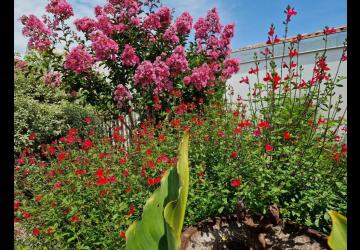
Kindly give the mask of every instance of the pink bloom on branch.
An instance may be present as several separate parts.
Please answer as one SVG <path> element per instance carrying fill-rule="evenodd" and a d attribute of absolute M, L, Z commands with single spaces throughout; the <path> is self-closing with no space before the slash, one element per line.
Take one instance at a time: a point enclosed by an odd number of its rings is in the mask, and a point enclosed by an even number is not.
<path fill-rule="evenodd" d="M 155 71 L 153 65 L 150 61 L 146 60 L 145 60 L 138 66 L 135 72 L 134 79 L 134 83 L 137 85 L 142 85 L 142 87 L 146 88 L 153 84 L 155 77 Z"/>
<path fill-rule="evenodd" d="M 223 69 L 221 77 L 223 80 L 231 78 L 231 76 L 235 73 L 237 73 L 240 69 L 240 64 L 239 59 L 235 58 L 231 58 L 233 59 L 228 59 L 224 61 L 224 69 Z"/>
<path fill-rule="evenodd" d="M 143 22 L 143 28 L 145 29 L 152 30 L 156 30 L 161 27 L 160 16 L 156 15 L 158 14 L 153 13 L 146 17 Z"/>
<path fill-rule="evenodd" d="M 171 73 L 172 75 L 176 75 L 180 73 L 182 73 L 189 69 L 188 62 L 186 58 L 186 52 L 184 47 L 180 45 L 176 47 L 174 51 L 171 55 L 166 61 L 166 64 L 170 67 Z"/>
<path fill-rule="evenodd" d="M 46 7 L 46 11 L 53 14 L 62 20 L 65 20 L 69 18 L 74 15 L 72 6 L 65 0 L 51 0 L 49 4 Z"/>
<path fill-rule="evenodd" d="M 177 19 L 175 23 L 176 29 L 178 33 L 178 34 L 182 35 L 186 35 L 191 32 L 193 18 L 192 17 L 188 12 L 183 12 Z"/>
<path fill-rule="evenodd" d="M 48 72 L 43 78 L 44 83 L 49 86 L 52 87 L 59 87 L 62 82 L 62 76 L 63 76 L 61 72 Z"/>
<path fill-rule="evenodd" d="M 194 26 L 195 30 L 195 39 L 203 39 L 207 38 L 208 34 L 209 25 L 205 19 L 206 18 L 201 17 L 195 22 Z"/>
<path fill-rule="evenodd" d="M 113 40 L 100 31 L 95 31 L 90 34 L 90 38 L 92 42 L 92 48 L 95 52 L 96 56 L 96 58 L 98 61 L 110 59 L 111 60 L 115 60 L 118 52 L 118 44 Z"/>
<path fill-rule="evenodd" d="M 116 88 L 114 94 L 114 99 L 117 103 L 117 107 L 120 109 L 128 105 L 129 100 L 133 99 L 132 98 L 132 96 L 128 89 L 123 85 L 122 84 L 118 84 Z"/>
<path fill-rule="evenodd" d="M 206 20 L 208 24 L 209 30 L 210 32 L 217 33 L 221 32 L 222 27 L 220 23 L 220 18 L 218 12 L 216 8 L 214 8 L 208 11 Z"/>
<path fill-rule="evenodd" d="M 83 17 L 85 18 L 81 18 L 74 21 L 75 27 L 76 25 L 77 30 L 84 32 L 90 32 L 95 30 L 97 26 L 97 22 L 94 20 L 88 17 Z"/>
<path fill-rule="evenodd" d="M 171 22 L 171 10 L 170 8 L 165 6 L 165 7 L 160 8 L 156 13 L 159 17 L 161 25 L 161 27 L 168 27 Z"/>
<path fill-rule="evenodd" d="M 165 32 L 163 35 L 163 38 L 164 40 L 169 42 L 174 45 L 175 43 L 176 45 L 179 41 L 179 39 L 177 35 L 176 27 L 172 26 L 170 26 Z"/>
<path fill-rule="evenodd" d="M 184 78 L 184 83 L 187 84 L 192 83 L 197 90 L 200 90 L 210 85 L 215 78 L 212 70 L 209 66 L 209 65 L 205 63 L 199 67 L 194 68 L 191 75 Z"/>
<path fill-rule="evenodd" d="M 115 26 L 113 25 L 108 17 L 104 15 L 101 15 L 97 16 L 97 21 L 96 25 L 99 30 L 103 32 L 108 36 L 112 35 L 116 30 L 115 31 Z"/>
<path fill-rule="evenodd" d="M 78 46 L 71 50 L 69 54 L 66 57 L 66 58 L 64 66 L 65 69 L 69 69 L 77 73 L 80 73 L 90 69 L 91 68 L 94 61 L 93 57 L 86 51 L 82 45 L 78 45 Z"/>
<path fill-rule="evenodd" d="M 131 45 L 127 44 L 126 44 L 124 48 L 124 50 L 121 56 L 122 62 L 123 65 L 128 66 L 134 66 L 138 64 L 139 62 L 139 57 L 136 55 L 135 50 Z"/>
<path fill-rule="evenodd" d="M 163 61 L 161 61 L 161 57 L 157 57 L 153 65 L 155 73 L 155 77 L 154 80 L 156 87 L 154 90 L 154 93 L 159 93 L 163 91 L 164 90 L 171 91 L 173 86 L 172 85 L 171 81 L 169 80 L 170 74 L 169 68 L 165 62 Z"/>
<path fill-rule="evenodd" d="M 29 17 L 23 15 L 20 19 L 23 25 L 25 26 L 22 31 L 23 35 L 30 38 L 28 42 L 28 47 L 31 49 L 36 49 L 40 51 L 43 51 L 48 48 L 52 45 L 52 41 L 48 38 L 53 33 L 50 29 L 46 27 L 44 23 L 35 16 L 33 15 L 29 15 Z"/>

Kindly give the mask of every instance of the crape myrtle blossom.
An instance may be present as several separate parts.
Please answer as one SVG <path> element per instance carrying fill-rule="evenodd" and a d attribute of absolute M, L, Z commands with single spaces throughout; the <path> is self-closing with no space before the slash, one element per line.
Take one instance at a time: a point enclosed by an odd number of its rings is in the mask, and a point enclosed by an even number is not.
<path fill-rule="evenodd" d="M 176 20 L 175 24 L 178 34 L 182 35 L 186 35 L 190 33 L 192 26 L 193 19 L 191 15 L 187 12 L 183 12 Z"/>
<path fill-rule="evenodd" d="M 155 73 L 155 79 L 154 79 L 156 87 L 155 86 L 154 93 L 156 93 L 157 94 L 162 92 L 162 91 L 166 90 L 169 92 L 171 91 L 173 86 L 172 85 L 171 81 L 169 80 L 170 74 L 169 68 L 165 62 L 163 61 L 161 61 L 161 56 L 157 57 L 153 65 Z"/>
<path fill-rule="evenodd" d="M 165 33 L 163 34 L 163 38 L 164 40 L 169 42 L 174 45 L 178 43 L 179 43 L 179 39 L 177 35 L 177 31 L 175 26 L 170 26 L 170 27 L 166 29 Z"/>
<path fill-rule="evenodd" d="M 35 16 L 33 15 L 25 16 L 25 15 L 20 18 L 20 19 L 22 23 L 24 26 L 22 32 L 25 37 L 29 37 L 28 46 L 31 49 L 36 49 L 40 51 L 43 51 L 48 48 L 53 44 L 51 40 L 50 39 L 50 35 L 54 34 L 53 33 L 44 23 Z"/>
<path fill-rule="evenodd" d="M 194 23 L 195 33 L 195 38 L 198 39 L 203 39 L 207 38 L 207 34 L 209 27 L 209 26 L 205 18 L 201 17 L 196 21 L 195 25 Z"/>
<path fill-rule="evenodd" d="M 139 62 L 139 57 L 136 55 L 135 50 L 131 45 L 127 44 L 124 46 L 124 50 L 121 56 L 122 62 L 123 65 L 128 66 L 134 66 L 138 64 Z"/>
<path fill-rule="evenodd" d="M 149 60 L 145 60 L 138 66 L 135 72 L 134 78 L 134 82 L 136 85 L 140 85 L 144 88 L 146 88 L 153 84 L 155 77 L 155 72 L 154 68 L 152 64 Z"/>
<path fill-rule="evenodd" d="M 194 68 L 191 75 L 189 76 L 184 77 L 184 83 L 187 85 L 191 83 L 196 89 L 200 91 L 201 90 L 206 87 L 212 84 L 212 83 L 215 79 L 212 69 L 210 68 L 208 64 L 205 63 L 199 67 Z"/>
<path fill-rule="evenodd" d="M 92 42 L 91 46 L 95 53 L 97 61 L 98 60 L 99 61 L 108 59 L 112 60 L 116 60 L 116 55 L 118 52 L 118 44 L 113 40 L 107 36 L 101 31 L 97 30 L 98 31 L 95 31 L 90 34 L 90 38 Z"/>
<path fill-rule="evenodd" d="M 156 30 L 161 27 L 160 16 L 159 17 L 156 13 L 152 13 L 144 19 L 142 27 L 147 30 Z"/>
<path fill-rule="evenodd" d="M 43 78 L 44 83 L 49 86 L 52 87 L 56 87 L 60 86 L 60 85 L 62 81 L 62 73 L 60 72 L 56 72 L 56 71 L 54 72 L 48 72 Z"/>
<path fill-rule="evenodd" d="M 94 20 L 88 17 L 83 17 L 85 18 L 81 18 L 74 21 L 75 27 L 76 25 L 77 30 L 84 32 L 89 32 L 94 31 L 97 27 L 97 22 Z"/>
<path fill-rule="evenodd" d="M 189 69 L 188 62 L 186 58 L 186 52 L 184 47 L 180 45 L 176 47 L 174 51 L 171 55 L 166 61 L 166 64 L 170 67 L 172 76 L 173 75 L 176 75 L 180 73 L 182 73 Z"/>
<path fill-rule="evenodd" d="M 160 22 L 162 27 L 164 28 L 169 26 L 171 22 L 172 17 L 171 16 L 171 10 L 170 8 L 165 6 L 165 7 L 160 8 L 156 13 L 159 17 Z"/>
<path fill-rule="evenodd" d="M 77 73 L 80 73 L 85 71 L 91 68 L 94 61 L 93 57 L 85 50 L 83 45 L 78 45 L 77 47 L 73 48 L 67 56 L 65 61 L 64 66 L 65 69 L 69 69 Z"/>
<path fill-rule="evenodd" d="M 235 58 L 231 58 L 233 59 L 228 59 L 224 61 L 224 66 L 221 77 L 224 80 L 231 78 L 231 76 L 235 73 L 237 73 L 240 69 L 240 64 L 239 59 Z"/>
<path fill-rule="evenodd" d="M 46 7 L 46 11 L 55 15 L 55 17 L 60 19 L 61 20 L 65 20 L 69 18 L 74 15 L 72 6 L 65 0 L 51 0 L 49 4 Z"/>
<path fill-rule="evenodd" d="M 131 100 L 132 100 L 132 96 L 128 89 L 124 85 L 120 84 L 115 88 L 114 97 L 114 99 L 117 103 L 117 107 L 120 109 L 127 106 L 130 99 Z"/>

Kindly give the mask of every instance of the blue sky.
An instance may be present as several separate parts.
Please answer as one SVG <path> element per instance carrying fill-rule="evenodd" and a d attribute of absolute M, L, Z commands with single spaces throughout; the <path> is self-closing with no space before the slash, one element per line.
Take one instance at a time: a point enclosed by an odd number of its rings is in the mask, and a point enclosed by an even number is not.
<path fill-rule="evenodd" d="M 283 11 L 288 4 L 295 7 L 295 9 L 298 13 L 292 20 L 289 31 L 289 35 L 309 33 L 321 30 L 327 25 L 331 27 L 335 27 L 347 24 L 347 5 L 346 0 L 261 0 L 162 0 L 165 5 L 175 8 L 175 17 L 185 11 L 189 11 L 196 21 L 198 17 L 206 15 L 207 10 L 213 7 L 217 8 L 219 12 L 222 24 L 235 22 L 236 27 L 232 47 L 234 49 L 261 42 L 265 42 L 267 37 L 266 34 L 271 23 L 274 23 L 276 27 L 276 33 L 281 37 L 284 33 L 284 26 L 281 24 L 285 17 Z M 34 14 L 40 17 L 44 12 L 45 5 L 47 4 L 47 0 L 15 0 L 14 19 L 15 25 L 14 36 L 15 42 L 14 47 L 15 51 L 24 52 L 26 48 L 27 39 L 22 36 L 21 32 L 22 26 L 18 19 L 22 14 Z M 103 5 L 107 0 L 68 0 L 72 5 L 77 18 L 85 16 L 94 16 L 93 9 L 96 5 Z"/>

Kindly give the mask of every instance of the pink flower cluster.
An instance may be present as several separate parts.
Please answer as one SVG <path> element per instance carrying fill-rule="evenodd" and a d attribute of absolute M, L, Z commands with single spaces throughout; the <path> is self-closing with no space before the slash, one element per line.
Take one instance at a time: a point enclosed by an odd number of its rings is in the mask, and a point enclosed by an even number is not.
<path fill-rule="evenodd" d="M 96 58 L 98 61 L 105 60 L 107 59 L 116 60 L 116 56 L 118 52 L 118 44 L 113 40 L 107 36 L 101 31 L 98 30 L 91 33 L 90 36 L 92 43 L 91 47 L 95 52 Z"/>
<path fill-rule="evenodd" d="M 97 26 L 97 22 L 94 20 L 88 17 L 83 17 L 85 18 L 81 18 L 74 21 L 75 27 L 76 25 L 77 30 L 84 32 L 90 32 L 95 30 Z"/>
<path fill-rule="evenodd" d="M 143 88 L 147 88 L 151 86 L 155 85 L 154 92 L 155 94 L 159 93 L 164 90 L 171 91 L 173 86 L 171 81 L 169 79 L 170 75 L 170 71 L 168 65 L 163 61 L 161 61 L 161 57 L 157 57 L 153 64 L 147 60 L 139 65 L 135 72 L 134 80 L 135 84 L 140 84 Z"/>
<path fill-rule="evenodd" d="M 167 29 L 166 30 L 164 34 L 163 33 L 163 38 L 164 40 L 169 42 L 174 45 L 178 43 L 179 41 L 179 39 L 177 35 L 176 27 L 175 26 L 171 26 Z"/>
<path fill-rule="evenodd" d="M 63 76 L 61 72 L 56 72 L 56 71 L 54 72 L 48 72 L 48 73 L 44 75 L 43 80 L 45 84 L 51 87 L 59 87 L 62 82 L 62 76 Z"/>
<path fill-rule="evenodd" d="M 161 61 L 161 57 L 157 57 L 153 65 L 155 73 L 155 76 L 154 81 L 156 86 L 154 90 L 154 93 L 157 94 L 163 91 L 164 90 L 171 91 L 172 89 L 172 84 L 170 80 L 169 81 L 170 73 L 169 68 L 166 64 L 165 62 Z"/>
<path fill-rule="evenodd" d="M 27 69 L 28 63 L 25 61 L 19 58 L 14 58 L 15 65 L 16 69 L 20 70 L 18 71 L 23 71 Z"/>
<path fill-rule="evenodd" d="M 209 36 L 209 32 L 215 34 L 221 32 L 222 27 L 220 23 L 220 19 L 216 8 L 214 8 L 208 11 L 206 19 L 202 17 L 200 17 L 196 23 L 194 25 L 195 31 L 196 29 L 195 38 L 198 39 L 205 39 Z"/>
<path fill-rule="evenodd" d="M 190 33 L 192 27 L 192 23 L 193 19 L 191 15 L 187 12 L 184 12 L 178 17 L 175 23 L 176 29 L 178 33 L 178 34 L 182 35 L 186 35 L 186 34 Z"/>
<path fill-rule="evenodd" d="M 237 73 L 240 69 L 240 63 L 238 59 L 236 58 L 232 58 L 224 61 L 224 69 L 223 67 L 221 78 L 224 80 L 231 78 L 231 76 L 235 73 Z"/>
<path fill-rule="evenodd" d="M 210 68 L 208 64 L 205 63 L 199 67 L 194 68 L 191 75 L 189 76 L 184 77 L 184 83 L 187 85 L 191 83 L 192 83 L 195 88 L 199 91 L 208 86 L 210 86 L 215 79 L 212 69 Z"/>
<path fill-rule="evenodd" d="M 30 17 L 24 16 L 23 15 L 20 19 L 22 23 L 24 26 L 22 31 L 23 35 L 30 38 L 28 42 L 28 47 L 31 49 L 36 49 L 40 51 L 42 51 L 46 49 L 52 45 L 52 41 L 49 38 L 50 35 L 52 35 L 52 31 L 48 28 L 47 28 L 45 24 L 35 16 L 33 15 L 28 16 Z"/>
<path fill-rule="evenodd" d="M 162 28 L 169 26 L 171 22 L 172 17 L 171 16 L 171 10 L 170 8 L 165 6 L 165 7 L 160 8 L 156 13 L 159 17 L 161 25 Z"/>
<path fill-rule="evenodd" d="M 156 76 L 155 75 L 155 71 L 153 66 L 151 62 L 147 60 L 145 60 L 138 66 L 135 72 L 134 78 L 134 82 L 135 84 L 139 84 L 143 87 L 146 88 L 152 85 Z"/>
<path fill-rule="evenodd" d="M 208 31 L 209 27 L 207 26 L 209 26 L 205 18 L 201 17 L 196 21 L 195 25 L 194 23 L 195 35 L 195 39 L 206 39 L 208 35 Z"/>
<path fill-rule="evenodd" d="M 61 20 L 65 20 L 69 18 L 74 15 L 72 6 L 65 0 L 51 0 L 49 4 L 46 7 L 46 11 L 53 14 L 58 18 Z"/>
<path fill-rule="evenodd" d="M 115 88 L 114 95 L 114 99 L 117 103 L 117 107 L 120 109 L 121 109 L 127 106 L 128 102 L 132 99 L 132 96 L 128 89 L 124 85 L 120 84 Z"/>
<path fill-rule="evenodd" d="M 189 69 L 188 62 L 186 58 L 186 52 L 184 47 L 180 45 L 176 47 L 174 51 L 171 55 L 166 61 L 166 64 L 170 67 L 172 75 L 176 75 L 180 73 L 184 72 Z"/>
<path fill-rule="evenodd" d="M 213 33 L 217 33 L 221 32 L 222 27 L 220 23 L 220 18 L 218 12 L 216 8 L 214 8 L 208 11 L 206 20 L 207 22 L 209 31 Z"/>
<path fill-rule="evenodd" d="M 155 13 L 152 13 L 144 19 L 143 24 L 143 28 L 147 30 L 156 30 L 161 27 L 160 17 Z"/>
<path fill-rule="evenodd" d="M 124 48 L 124 50 L 121 56 L 122 62 L 123 65 L 128 66 L 134 66 L 138 64 L 139 62 L 139 57 L 136 55 L 135 50 L 131 45 L 127 44 L 126 44 Z"/>
<path fill-rule="evenodd" d="M 80 73 L 85 71 L 91 68 L 94 61 L 93 57 L 86 51 L 82 45 L 78 45 L 78 46 L 71 50 L 69 54 L 66 57 L 65 63 L 64 66 L 65 69 L 69 69 L 77 73 Z"/>

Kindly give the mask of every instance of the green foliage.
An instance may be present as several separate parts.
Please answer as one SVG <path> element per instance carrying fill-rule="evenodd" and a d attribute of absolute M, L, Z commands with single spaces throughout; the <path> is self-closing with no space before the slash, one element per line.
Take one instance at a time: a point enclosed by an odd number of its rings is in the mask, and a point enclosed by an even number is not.
<path fill-rule="evenodd" d="M 143 209 L 142 220 L 134 222 L 129 228 L 126 233 L 127 240 L 126 249 L 133 249 L 137 250 L 144 249 L 179 249 L 181 241 L 181 234 L 184 218 L 187 200 L 189 182 L 188 149 L 189 133 L 185 132 L 182 141 L 179 146 L 179 151 L 177 167 L 168 170 L 162 178 L 160 186 L 147 201 Z"/>
<path fill-rule="evenodd" d="M 15 66 L 16 76 L 15 85 L 14 106 L 15 110 L 14 117 L 14 125 L 15 131 L 14 136 L 15 152 L 19 152 L 26 147 L 37 148 L 40 143 L 48 143 L 64 135 L 69 128 L 75 128 L 85 133 L 87 125 L 84 121 L 85 117 L 92 117 L 92 124 L 99 127 L 105 119 L 93 106 L 87 105 L 81 102 L 81 98 L 75 99 L 67 94 L 61 87 L 55 88 L 45 85 L 43 78 L 48 66 L 47 65 L 46 57 L 34 52 L 27 54 L 25 61 L 27 65 L 26 69 L 19 70 Z M 32 134 L 36 134 L 36 138 L 32 140 L 28 137 Z"/>

